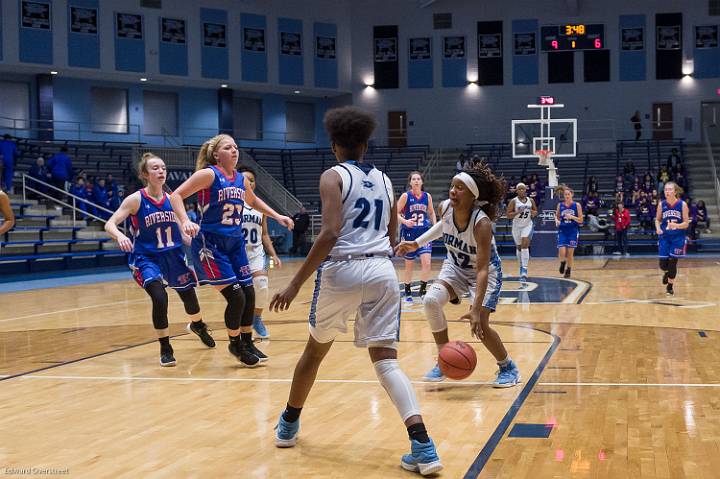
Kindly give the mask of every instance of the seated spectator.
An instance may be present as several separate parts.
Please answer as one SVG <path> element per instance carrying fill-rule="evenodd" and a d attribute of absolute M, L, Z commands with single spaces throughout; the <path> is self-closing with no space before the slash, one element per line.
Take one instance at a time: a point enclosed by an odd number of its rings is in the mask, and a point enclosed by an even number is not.
<path fill-rule="evenodd" d="M 662 192 L 664 188 L 664 184 L 670 181 L 671 177 L 670 173 L 667 167 L 663 166 L 660 171 L 657 178 L 658 183 L 657 184 L 657 190 Z"/>
<path fill-rule="evenodd" d="M 674 178 L 675 183 L 681 188 L 685 191 L 688 191 L 688 186 L 687 177 L 681 172 L 679 171 L 675 173 Z"/>
<path fill-rule="evenodd" d="M 643 191 L 647 194 L 651 194 L 654 188 L 654 183 L 653 178 L 650 172 L 649 172 L 644 175 L 642 183 L 642 187 Z"/>
<path fill-rule="evenodd" d="M 621 192 L 625 193 L 625 186 L 624 179 L 623 175 L 619 175 L 616 177 L 615 184 L 615 191 L 616 193 Z"/>
<path fill-rule="evenodd" d="M 650 202 L 647 196 L 643 193 L 639 200 L 637 204 L 636 210 L 636 214 L 640 225 L 641 231 L 645 234 L 649 232 L 652 233 L 656 230 L 653 227 L 653 216 L 651 212 Z"/>
<path fill-rule="evenodd" d="M 108 192 L 112 190 L 114 195 L 118 195 L 117 194 L 119 187 L 118 183 L 114 179 L 112 174 L 107 174 L 106 181 L 106 187 L 108 191 Z"/>
<path fill-rule="evenodd" d="M 536 205 L 537 204 L 539 203 L 539 199 L 541 199 L 539 188 L 539 181 L 535 181 L 537 182 L 531 182 L 528 188 L 528 197 L 533 199 Z"/>
<path fill-rule="evenodd" d="M 192 222 L 197 223 L 198 219 L 198 216 L 195 203 L 186 203 L 185 207 L 187 212 L 188 217 Z"/>
<path fill-rule="evenodd" d="M 32 178 L 47 183 L 50 181 L 50 174 L 44 163 L 44 158 L 41 156 L 36 159 L 36 163 L 30 168 L 29 175 Z M 28 186 L 41 192 L 47 194 L 48 188 L 42 184 L 34 182 L 29 182 Z M 35 194 L 31 194 L 31 198 L 39 199 L 43 198 L 39 195 Z"/>
<path fill-rule="evenodd" d="M 517 183 L 516 180 L 514 176 L 512 176 L 509 181 L 508 184 L 507 192 L 505 198 L 507 203 L 508 201 L 516 196 L 516 187 Z"/>
<path fill-rule="evenodd" d="M 78 177 L 73 185 L 70 190 L 71 194 L 81 199 L 87 199 L 87 191 L 85 181 L 82 177 Z M 88 207 L 89 205 L 83 201 L 76 200 L 76 207 L 84 213 L 80 216 L 84 219 L 88 218 L 87 217 Z"/>
<path fill-rule="evenodd" d="M 677 148 L 673 148 L 670 154 L 667 159 L 666 166 L 667 171 L 675 171 L 678 166 L 682 163 L 682 161 Z"/>
<path fill-rule="evenodd" d="M 623 170 L 623 173 L 626 179 L 626 182 L 630 182 L 634 178 L 636 173 L 634 163 L 630 160 L 626 162 L 626 163 Z"/>
<path fill-rule="evenodd" d="M 594 192 L 598 192 L 599 187 L 598 186 L 598 182 L 596 177 L 595 176 L 591 176 L 588 181 L 586 191 L 586 193 Z"/>
<path fill-rule="evenodd" d="M 93 194 L 93 201 L 99 206 L 103 208 L 110 209 L 108 193 L 106 187 L 105 179 L 101 178 L 98 181 L 94 189 Z M 101 210 L 98 210 L 98 216 L 105 219 L 109 218 L 110 215 L 105 211 Z"/>
<path fill-rule="evenodd" d="M 604 232 L 604 239 L 607 240 L 609 236 L 609 229 L 611 225 L 603 218 L 599 218 L 599 209 L 592 209 L 588 212 L 583 210 L 586 220 L 587 220 L 587 224 L 591 231 L 596 232 Z M 598 201 L 599 204 L 599 198 Z"/>
<path fill-rule="evenodd" d="M 649 198 L 649 201 L 651 212 L 652 217 L 655 218 L 655 217 L 660 200 L 659 199 L 657 190 L 653 190 Z"/>
<path fill-rule="evenodd" d="M 707 208 L 703 200 L 699 200 L 696 205 L 697 209 L 697 225 L 705 228 L 703 233 L 709 234 L 711 233 L 710 226 L 710 218 L 708 214 Z"/>
<path fill-rule="evenodd" d="M 458 173 L 463 170 L 466 159 L 464 153 L 461 153 L 456 163 L 456 173 Z"/>
<path fill-rule="evenodd" d="M 51 181 L 52 185 L 59 189 L 64 191 L 66 182 L 72 179 L 72 162 L 68 154 L 68 146 L 62 146 L 59 152 L 54 154 L 48 161 L 48 169 L 51 175 Z M 65 196 L 56 190 L 53 190 L 55 196 L 59 199 L 63 198 Z"/>
<path fill-rule="evenodd" d="M 627 231 L 629 228 L 631 222 L 629 211 L 625 209 L 623 203 L 616 203 L 612 216 L 613 221 L 615 224 L 616 250 L 615 254 L 622 254 L 628 256 L 628 246 Z"/>
<path fill-rule="evenodd" d="M 590 192 L 584 197 L 583 202 L 583 210 L 585 214 L 591 215 L 598 216 L 598 212 L 601 205 L 601 202 L 597 192 Z"/>
<path fill-rule="evenodd" d="M 635 177 L 632 188 L 630 193 L 631 195 L 631 203 L 633 204 L 637 204 L 637 203 L 642 192 L 643 192 L 641 186 L 639 177 Z"/>

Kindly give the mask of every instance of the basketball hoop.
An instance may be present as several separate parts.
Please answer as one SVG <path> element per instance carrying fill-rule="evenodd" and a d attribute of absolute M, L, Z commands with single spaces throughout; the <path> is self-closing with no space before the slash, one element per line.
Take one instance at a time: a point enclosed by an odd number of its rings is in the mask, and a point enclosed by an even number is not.
<path fill-rule="evenodd" d="M 538 156 L 539 160 L 538 165 L 543 166 L 549 166 L 549 162 L 552 154 L 552 151 L 547 149 L 541 149 L 539 150 L 535 150 L 535 155 Z"/>

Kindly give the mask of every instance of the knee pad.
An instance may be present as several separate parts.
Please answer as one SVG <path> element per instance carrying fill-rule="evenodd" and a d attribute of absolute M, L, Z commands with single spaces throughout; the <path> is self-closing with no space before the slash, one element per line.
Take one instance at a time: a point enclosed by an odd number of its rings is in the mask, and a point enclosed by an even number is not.
<path fill-rule="evenodd" d="M 241 287 L 243 291 L 245 302 L 241 318 L 241 326 L 252 326 L 254 317 L 254 312 L 256 303 L 254 287 L 251 285 Z"/>
<path fill-rule="evenodd" d="M 420 415 L 420 410 L 414 390 L 409 380 L 405 374 L 400 368 L 397 359 L 384 359 L 374 363 L 374 368 L 379 381 L 390 397 L 396 407 L 402 418 L 403 422 L 413 415 Z"/>
<path fill-rule="evenodd" d="M 253 277 L 253 285 L 255 292 L 255 309 L 263 309 L 267 308 L 269 300 L 269 285 L 268 276 L 263 275 Z"/>
<path fill-rule="evenodd" d="M 156 330 L 163 330 L 168 328 L 168 296 L 164 285 L 159 281 L 153 281 L 146 285 L 145 290 L 152 300 L 152 317 L 153 325 Z"/>
<path fill-rule="evenodd" d="M 669 262 L 668 258 L 660 258 L 659 261 L 659 266 L 662 271 L 668 271 Z"/>
<path fill-rule="evenodd" d="M 227 302 L 224 316 L 226 327 L 231 330 L 235 330 L 239 329 L 246 301 L 242 287 L 237 282 L 224 288 L 221 292 Z"/>
<path fill-rule="evenodd" d="M 677 275 L 677 269 L 678 259 L 676 258 L 670 258 L 668 261 L 668 278 L 670 279 L 674 279 Z"/>
<path fill-rule="evenodd" d="M 190 288 L 182 291 L 178 291 L 178 295 L 179 295 L 183 303 L 185 311 L 188 315 L 197 315 L 200 311 L 200 307 L 196 293 L 194 288 Z"/>
<path fill-rule="evenodd" d="M 444 306 L 448 303 L 450 298 L 449 293 L 446 287 L 437 283 L 433 283 L 429 288 L 423 300 L 424 312 L 433 333 L 445 330 L 447 329 L 447 322 L 443 310 Z"/>

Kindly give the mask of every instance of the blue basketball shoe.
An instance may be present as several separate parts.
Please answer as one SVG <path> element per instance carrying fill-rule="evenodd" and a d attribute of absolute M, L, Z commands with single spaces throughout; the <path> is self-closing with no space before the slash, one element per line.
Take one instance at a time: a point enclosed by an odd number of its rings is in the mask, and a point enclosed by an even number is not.
<path fill-rule="evenodd" d="M 521 382 L 521 378 L 520 373 L 515 362 L 511 360 L 506 366 L 500 366 L 496 379 L 493 383 L 493 386 L 497 388 L 506 388 L 514 386 Z"/>
<path fill-rule="evenodd" d="M 424 476 L 438 472 L 444 468 L 437 454 L 435 446 L 431 438 L 426 444 L 415 440 L 411 440 L 411 452 L 402 456 L 401 463 L 402 468 L 409 471 L 416 472 Z"/>
<path fill-rule="evenodd" d="M 263 339 L 269 338 L 269 334 L 263 322 L 261 317 L 259 315 L 255 315 L 253 319 L 253 328 L 256 332 L 256 336 Z"/>
<path fill-rule="evenodd" d="M 294 422 L 288 422 L 284 420 L 282 413 L 281 414 L 278 423 L 275 428 L 275 446 L 281 448 L 295 447 L 297 441 L 297 437 L 300 427 L 300 419 Z"/>
<path fill-rule="evenodd" d="M 445 381 L 446 377 L 440 369 L 438 364 L 436 364 L 433 369 L 432 369 L 423 377 L 423 381 L 430 382 L 440 382 Z"/>

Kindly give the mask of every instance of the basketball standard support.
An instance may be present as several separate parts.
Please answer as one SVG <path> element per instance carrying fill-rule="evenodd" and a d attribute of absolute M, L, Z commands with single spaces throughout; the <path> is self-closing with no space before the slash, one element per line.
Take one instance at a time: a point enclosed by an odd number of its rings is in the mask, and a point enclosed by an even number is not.
<path fill-rule="evenodd" d="M 538 217 L 535 221 L 533 238 L 531 244 L 532 255 L 536 257 L 554 257 L 557 253 L 555 214 L 557 201 L 554 197 L 554 191 L 558 184 L 558 174 L 552 157 L 575 157 L 577 140 L 577 119 L 556 119 L 551 117 L 551 108 L 564 108 L 563 104 L 548 103 L 527 105 L 529 109 L 540 109 L 540 118 L 531 120 L 512 120 L 512 149 L 514 158 L 538 158 L 538 164 L 546 167 L 548 174 L 548 180 L 543 197 L 538 199 Z M 520 146 L 524 146 L 528 140 L 532 140 L 530 152 L 521 151 Z"/>

